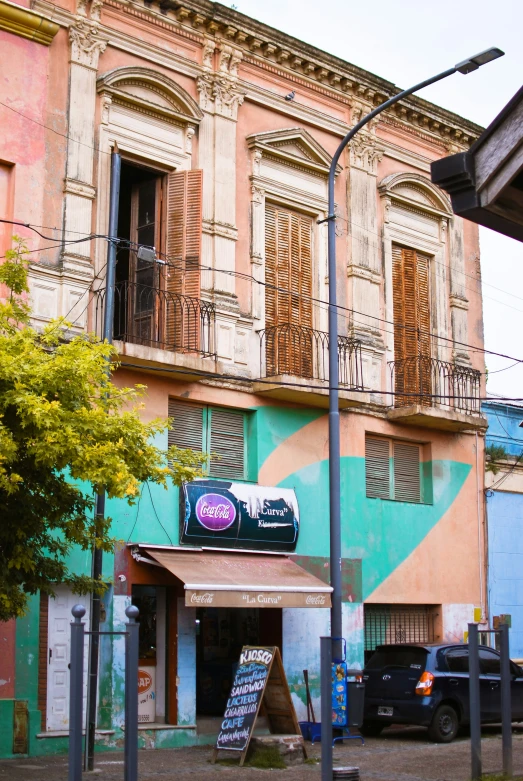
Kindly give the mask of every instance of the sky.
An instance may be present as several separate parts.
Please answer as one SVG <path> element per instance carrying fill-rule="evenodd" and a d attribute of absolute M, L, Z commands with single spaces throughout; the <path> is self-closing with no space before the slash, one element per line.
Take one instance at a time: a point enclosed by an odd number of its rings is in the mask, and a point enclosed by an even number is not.
<path fill-rule="evenodd" d="M 420 96 L 483 126 L 488 125 L 523 83 L 523 47 L 521 43 L 521 30 L 523 26 L 523 2 L 519 0 L 440 0 L 436 3 L 425 0 L 374 0 L 370 2 L 341 0 L 319 3 L 313 0 L 234 0 L 237 10 L 380 76 L 404 88 L 440 72 L 470 56 L 494 45 L 505 51 L 505 56 L 466 76 L 458 73 L 420 92 Z M 523 360 L 523 244 L 481 227 L 480 232 L 484 311 L 485 345 L 487 349 Z M 508 369 L 515 361 L 486 354 L 489 393 L 523 399 L 523 363 Z"/>

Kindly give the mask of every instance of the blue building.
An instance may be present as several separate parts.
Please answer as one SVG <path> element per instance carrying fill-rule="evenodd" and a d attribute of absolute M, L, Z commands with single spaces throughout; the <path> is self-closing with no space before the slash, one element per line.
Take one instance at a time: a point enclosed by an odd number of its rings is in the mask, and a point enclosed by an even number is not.
<path fill-rule="evenodd" d="M 519 427 L 523 420 L 523 406 L 502 404 L 494 399 L 483 405 L 483 411 L 487 417 L 489 425 L 486 437 L 487 459 L 490 451 L 492 459 L 490 463 L 498 470 L 496 474 L 492 471 L 486 471 L 486 500 L 488 549 L 488 600 L 490 621 L 495 615 L 510 614 L 512 627 L 510 634 L 511 656 L 515 659 L 523 659 L 523 428 Z"/>

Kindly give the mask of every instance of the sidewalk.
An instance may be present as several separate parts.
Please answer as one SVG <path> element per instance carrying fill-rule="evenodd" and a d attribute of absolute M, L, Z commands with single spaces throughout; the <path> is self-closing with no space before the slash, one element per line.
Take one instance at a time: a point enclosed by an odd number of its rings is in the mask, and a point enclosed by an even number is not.
<path fill-rule="evenodd" d="M 361 781 L 466 781 L 470 778 L 470 741 L 464 737 L 449 745 L 433 744 L 428 741 L 424 729 L 389 729 L 378 739 L 368 739 L 363 747 L 356 741 L 334 748 L 335 765 L 360 767 Z M 139 752 L 139 781 L 240 781 L 247 778 L 276 781 L 320 781 L 321 773 L 319 764 L 306 764 L 284 770 L 264 770 L 253 768 L 239 768 L 226 763 L 211 764 L 212 747 L 194 747 L 181 749 L 144 751 Z M 67 756 L 0 761 L 0 781 L 67 781 Z M 95 773 L 84 774 L 84 780 L 100 778 L 104 781 L 123 781 L 123 756 L 121 752 L 97 754 Z M 484 728 L 484 738 L 482 742 L 484 772 L 499 772 L 501 768 L 501 731 L 497 728 Z M 514 763 L 514 775 L 523 774 L 523 730 L 513 735 Z M 320 744 L 307 744 L 310 757 L 320 759 Z"/>

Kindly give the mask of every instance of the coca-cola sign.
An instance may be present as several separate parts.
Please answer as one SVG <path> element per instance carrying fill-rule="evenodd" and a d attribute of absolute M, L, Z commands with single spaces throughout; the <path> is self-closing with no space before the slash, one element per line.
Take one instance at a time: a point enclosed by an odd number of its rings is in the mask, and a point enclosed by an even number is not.
<path fill-rule="evenodd" d="M 181 496 L 181 525 L 180 542 L 195 545 L 290 552 L 295 550 L 299 531 L 299 514 L 297 498 L 293 489 L 261 486 L 245 483 L 235 483 L 207 478 L 184 484 Z"/>
<path fill-rule="evenodd" d="M 196 517 L 199 523 L 205 528 L 211 531 L 222 531 L 230 527 L 234 522 L 236 518 L 236 510 L 233 504 L 228 498 L 216 493 L 205 493 L 197 500 L 195 510 Z"/>

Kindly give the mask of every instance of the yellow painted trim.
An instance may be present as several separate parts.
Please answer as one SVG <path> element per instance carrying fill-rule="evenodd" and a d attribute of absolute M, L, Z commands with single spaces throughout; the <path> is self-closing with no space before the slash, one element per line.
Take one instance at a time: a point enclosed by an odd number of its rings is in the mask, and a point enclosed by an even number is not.
<path fill-rule="evenodd" d="M 48 46 L 52 41 L 59 29 L 59 25 L 39 14 L 10 2 L 7 0 L 0 0 L 0 30 L 4 30 L 14 34 Z"/>

